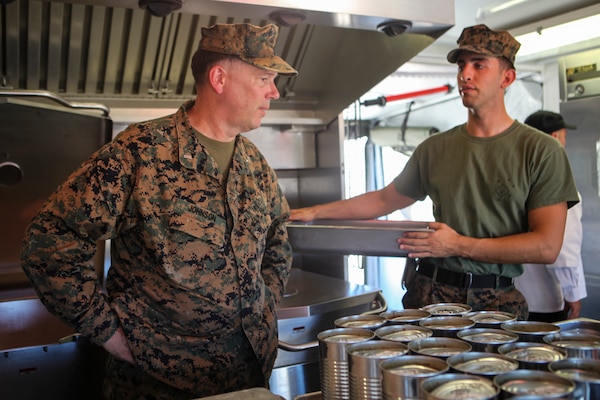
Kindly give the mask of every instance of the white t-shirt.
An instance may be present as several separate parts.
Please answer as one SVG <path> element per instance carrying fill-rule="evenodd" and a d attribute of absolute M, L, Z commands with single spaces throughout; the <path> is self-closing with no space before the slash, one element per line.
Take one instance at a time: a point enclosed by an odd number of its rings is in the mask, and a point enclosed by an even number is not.
<path fill-rule="evenodd" d="M 530 312 L 549 313 L 561 311 L 564 307 L 564 301 L 574 302 L 585 298 L 587 294 L 581 255 L 582 231 L 581 219 L 582 215 L 582 203 L 580 202 L 568 210 L 562 249 L 555 263 L 546 265 L 536 264 L 524 264 L 524 273 L 515 279 L 515 285 L 523 294 L 527 301 Z"/>

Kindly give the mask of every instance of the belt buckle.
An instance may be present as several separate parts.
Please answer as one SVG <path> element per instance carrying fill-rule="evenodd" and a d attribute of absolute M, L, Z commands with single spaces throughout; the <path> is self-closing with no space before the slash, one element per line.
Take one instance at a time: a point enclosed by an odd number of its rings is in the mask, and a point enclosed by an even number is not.
<path fill-rule="evenodd" d="M 464 288 L 468 290 L 469 289 L 471 288 L 473 281 L 473 275 L 471 272 L 467 272 L 466 271 L 465 276 Z"/>

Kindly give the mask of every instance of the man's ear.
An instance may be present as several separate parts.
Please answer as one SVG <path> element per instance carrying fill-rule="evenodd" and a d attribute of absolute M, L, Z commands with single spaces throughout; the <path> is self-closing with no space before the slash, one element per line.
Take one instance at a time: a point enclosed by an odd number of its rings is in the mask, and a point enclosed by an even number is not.
<path fill-rule="evenodd" d="M 512 68 L 511 68 L 504 70 L 504 78 L 501 84 L 502 89 L 505 89 L 509 87 L 516 79 L 516 70 Z"/>
<path fill-rule="evenodd" d="M 214 90 L 219 94 L 223 93 L 223 89 L 227 78 L 227 73 L 226 69 L 222 66 L 217 64 L 210 68 L 208 76 L 209 83 Z"/>

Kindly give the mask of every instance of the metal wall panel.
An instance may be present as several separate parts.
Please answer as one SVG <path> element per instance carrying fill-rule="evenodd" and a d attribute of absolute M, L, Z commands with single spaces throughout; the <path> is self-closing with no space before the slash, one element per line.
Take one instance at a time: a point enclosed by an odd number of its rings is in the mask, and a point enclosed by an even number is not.
<path fill-rule="evenodd" d="M 99 116 L 94 112 L 72 111 L 63 107 L 51 106 L 38 102 L 14 98 L 0 97 L 0 176 L 0 219 L 3 229 L 0 233 L 0 300 L 5 299 L 6 293 L 29 287 L 29 283 L 20 266 L 20 250 L 26 227 L 44 202 L 60 183 L 88 157 L 111 138 L 112 122 L 104 116 Z M 15 165 L 19 172 L 18 179 L 7 179 L 15 175 Z"/>
<path fill-rule="evenodd" d="M 64 17 L 64 5 L 59 3 L 58 4 L 54 3 L 50 5 L 49 23 L 47 36 L 48 44 L 48 67 L 46 77 L 46 84 L 47 90 L 57 93 L 59 89 L 59 83 L 58 79 L 48 79 L 48 77 L 55 77 L 59 76 L 60 70 L 60 64 L 62 59 L 63 53 L 61 44 L 63 35 L 63 26 L 62 21 Z"/>
<path fill-rule="evenodd" d="M 582 317 L 600 319 L 600 309 L 598 305 L 600 301 L 600 163 L 600 117 L 598 113 L 600 109 L 600 96 L 596 96 L 563 102 L 560 106 L 560 112 L 567 122 L 577 125 L 577 130 L 570 130 L 567 137 L 566 148 L 573 170 L 578 189 L 582 197 L 583 214 L 582 218 L 583 228 L 582 256 L 587 288 L 588 297 L 582 301 Z"/>

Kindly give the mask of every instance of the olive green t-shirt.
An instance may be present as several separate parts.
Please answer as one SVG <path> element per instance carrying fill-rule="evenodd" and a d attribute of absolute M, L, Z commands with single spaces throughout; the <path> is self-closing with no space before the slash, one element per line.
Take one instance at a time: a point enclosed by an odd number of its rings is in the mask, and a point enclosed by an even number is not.
<path fill-rule="evenodd" d="M 206 148 L 208 152 L 216 161 L 220 172 L 222 176 L 221 184 L 225 185 L 227 181 L 229 170 L 231 166 L 233 154 L 235 146 L 235 140 L 230 142 L 223 142 L 212 139 L 206 136 L 194 128 L 194 132 L 200 143 Z"/>
<path fill-rule="evenodd" d="M 493 137 L 482 138 L 469 135 L 464 124 L 445 132 L 431 136 L 417 148 L 404 169 L 393 181 L 398 192 L 416 200 L 421 200 L 428 196 L 432 199 L 435 220 L 446 223 L 460 234 L 478 238 L 493 238 L 521 233 L 529 230 L 527 212 L 533 209 L 566 201 L 570 207 L 579 201 L 572 172 L 565 150 L 555 138 L 515 121 L 507 130 Z M 450 270 L 480 274 L 494 274 L 511 277 L 519 276 L 523 270 L 522 264 L 494 264 L 456 257 L 430 260 Z"/>

